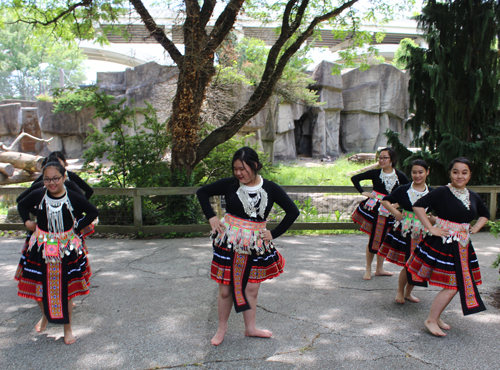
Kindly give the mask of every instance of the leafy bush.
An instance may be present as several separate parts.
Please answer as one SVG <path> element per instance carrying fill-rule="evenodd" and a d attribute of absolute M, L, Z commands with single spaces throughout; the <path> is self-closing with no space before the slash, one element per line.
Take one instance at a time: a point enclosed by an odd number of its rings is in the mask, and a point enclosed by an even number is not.
<path fill-rule="evenodd" d="M 242 147 L 249 146 L 256 150 L 260 161 L 264 165 L 260 173 L 264 176 L 274 173 L 274 169 L 272 165 L 268 160 L 268 155 L 259 150 L 258 145 L 248 145 L 246 143 L 254 134 L 241 137 L 234 137 L 214 148 L 207 157 L 206 157 L 195 167 L 194 174 L 194 183 L 198 185 L 205 185 L 221 178 L 229 177 L 233 176 L 232 163 L 232 159 L 235 152 Z"/>
<path fill-rule="evenodd" d="M 36 95 L 36 100 L 39 101 L 43 101 L 52 102 L 54 101 L 53 97 L 45 94 L 41 94 L 37 96 Z"/>
<path fill-rule="evenodd" d="M 55 104 L 53 112 L 54 114 L 61 113 L 70 113 L 77 112 L 81 110 L 86 107 L 93 105 L 95 102 L 96 93 L 97 89 L 95 86 L 91 88 L 77 89 L 73 88 L 59 89 L 54 90 L 53 96 L 53 100 Z"/>
<path fill-rule="evenodd" d="M 97 173 L 102 184 L 111 187 L 159 187 L 168 185 L 169 171 L 168 162 L 162 160 L 170 143 L 170 136 L 166 129 L 166 122 L 159 122 L 155 111 L 151 104 L 147 103 L 147 107 L 143 108 L 131 107 L 125 104 L 125 98 L 114 104 L 115 97 L 97 92 L 92 95 L 91 104 L 96 108 L 95 116 L 104 120 L 108 120 L 108 124 L 103 127 L 101 132 L 95 126 L 91 126 L 93 131 L 85 141 L 94 143 L 84 154 L 85 164 L 90 167 L 92 161 L 105 159 L 111 162 L 111 166 L 106 168 L 101 164 L 94 168 Z M 136 118 L 141 114 L 144 118 L 144 122 L 140 126 Z"/>
<path fill-rule="evenodd" d="M 500 233 L 500 220 L 496 220 L 498 221 L 490 221 L 488 222 L 488 226 L 490 226 L 490 232 L 497 238 L 499 237 Z M 493 268 L 497 268 L 500 267 L 500 254 L 499 254 L 496 259 L 494 263 L 492 265 Z"/>

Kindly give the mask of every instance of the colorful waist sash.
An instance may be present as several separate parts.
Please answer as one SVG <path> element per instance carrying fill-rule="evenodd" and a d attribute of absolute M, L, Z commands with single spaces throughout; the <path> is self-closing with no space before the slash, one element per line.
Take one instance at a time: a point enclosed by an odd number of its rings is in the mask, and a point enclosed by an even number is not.
<path fill-rule="evenodd" d="M 370 198 L 365 204 L 365 208 L 370 209 L 368 210 L 373 210 L 376 206 L 386 195 L 375 191 L 371 191 L 373 192 L 371 193 L 375 195 L 375 198 Z M 390 216 L 390 212 L 384 207 L 380 203 L 380 206 L 378 210 L 379 214 L 380 215 L 384 217 L 389 217 Z"/>
<path fill-rule="evenodd" d="M 472 255 L 470 241 L 470 224 L 466 223 L 457 223 L 437 218 L 436 227 L 449 230 L 450 235 L 442 237 L 442 242 L 449 244 L 457 241 L 457 245 L 453 246 L 454 252 L 454 260 L 457 286 L 460 296 L 463 314 L 468 315 L 486 310 L 478 291 L 470 264 L 470 260 Z"/>
<path fill-rule="evenodd" d="M 470 224 L 466 223 L 457 223 L 442 219 L 438 218 L 435 226 L 442 229 L 448 229 L 451 235 L 442 237 L 443 243 L 451 244 L 453 240 L 458 242 L 462 247 L 466 247 L 470 240 L 470 236 L 469 232 L 470 228 Z"/>
<path fill-rule="evenodd" d="M 43 248 L 43 257 L 47 263 L 60 263 L 64 255 L 69 255 L 71 251 L 75 249 L 80 253 L 82 253 L 82 243 L 80 238 L 75 233 L 73 229 L 71 229 L 62 233 L 50 233 L 42 230 L 37 227 L 30 239 L 28 249 L 30 251 L 36 242 L 39 250 Z"/>
<path fill-rule="evenodd" d="M 272 242 L 264 241 L 261 236 L 260 233 L 266 229 L 266 221 L 260 222 L 246 220 L 227 214 L 220 220 L 225 226 L 224 232 L 220 234 L 212 235 L 214 242 L 217 246 L 220 246 L 227 242 L 227 247 L 237 253 L 251 255 L 253 250 L 259 255 L 261 255 L 273 248 Z"/>
<path fill-rule="evenodd" d="M 413 239 L 419 239 L 421 235 L 427 231 L 416 216 L 414 212 L 403 210 L 402 213 L 404 218 L 400 221 L 396 220 L 394 224 L 394 229 L 400 225 L 401 225 L 401 232 L 404 237 L 410 232 Z"/>

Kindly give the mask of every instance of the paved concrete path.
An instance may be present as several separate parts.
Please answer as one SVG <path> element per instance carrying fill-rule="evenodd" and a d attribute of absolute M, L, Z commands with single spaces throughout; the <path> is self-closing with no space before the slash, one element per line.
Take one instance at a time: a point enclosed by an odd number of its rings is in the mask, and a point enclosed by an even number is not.
<path fill-rule="evenodd" d="M 164 369 L 168 368 L 213 369 L 500 369 L 500 311 L 494 307 L 493 295 L 498 293 L 500 284 L 498 271 L 489 267 L 500 250 L 500 242 L 487 233 L 472 236 L 481 265 L 484 283 L 479 288 L 488 310 L 465 318 L 462 314 L 459 299 L 455 298 L 444 314 L 444 320 L 453 327 L 446 338 L 437 338 L 429 334 L 422 323 L 439 288 L 415 288 L 415 294 L 422 299 L 420 303 L 397 304 L 394 300 L 397 277 L 375 277 L 369 281 L 363 281 L 364 253 L 367 237 L 363 235 L 281 237 L 275 243 L 286 259 L 285 274 L 262 284 L 258 302 L 257 321 L 259 326 L 274 331 L 271 339 L 245 338 L 242 314 L 231 313 L 228 332 L 223 343 L 217 347 L 211 345 L 210 340 L 217 328 L 216 284 L 208 278 L 211 248 L 208 238 L 152 240 L 115 240 L 89 239 L 90 261 L 94 273 L 90 295 L 76 300 L 73 325 L 78 341 L 70 346 L 63 345 L 62 326 L 50 325 L 44 333 L 35 333 L 34 326 L 41 314 L 34 302 L 17 296 L 14 275 L 22 243 L 20 238 L 0 238 L 0 369 Z M 400 268 L 387 262 L 387 270 L 398 272 Z"/>

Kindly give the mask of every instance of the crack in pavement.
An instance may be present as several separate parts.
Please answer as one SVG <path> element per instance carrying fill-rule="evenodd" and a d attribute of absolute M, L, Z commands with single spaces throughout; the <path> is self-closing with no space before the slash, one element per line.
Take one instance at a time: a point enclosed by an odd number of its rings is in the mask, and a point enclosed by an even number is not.
<path fill-rule="evenodd" d="M 160 252 L 169 247 L 169 245 L 165 245 L 167 246 L 162 247 L 159 249 L 155 248 L 152 253 L 139 257 L 128 262 L 125 266 L 125 268 L 129 268 L 132 263 L 139 261 L 145 258 L 150 257 L 157 253 L 158 252 Z"/>
<path fill-rule="evenodd" d="M 14 315 L 0 322 L 0 325 L 2 325 L 15 318 L 18 316 L 22 315 L 35 308 L 39 309 L 38 308 L 38 306 L 34 306 L 34 307 L 24 309 L 23 311 L 19 311 Z"/>
<path fill-rule="evenodd" d="M 404 354 L 405 356 L 413 359 L 423 364 L 433 366 L 437 369 L 442 369 L 441 367 L 435 364 L 414 356 L 406 351 L 398 347 L 399 342 L 387 341 L 387 343 L 397 350 Z M 419 341 L 415 339 L 404 343 L 418 342 Z"/>

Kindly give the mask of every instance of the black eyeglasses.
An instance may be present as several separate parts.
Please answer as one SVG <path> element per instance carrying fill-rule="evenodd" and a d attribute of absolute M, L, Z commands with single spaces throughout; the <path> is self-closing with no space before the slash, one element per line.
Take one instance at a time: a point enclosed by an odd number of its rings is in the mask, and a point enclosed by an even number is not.
<path fill-rule="evenodd" d="M 59 176 L 61 177 L 47 178 L 43 178 L 43 183 L 48 184 L 50 184 L 52 182 L 55 184 L 59 182 L 63 176 Z"/>
<path fill-rule="evenodd" d="M 378 157 L 378 160 L 383 160 L 383 161 L 387 160 L 391 158 L 390 156 L 387 156 L 383 157 Z"/>

